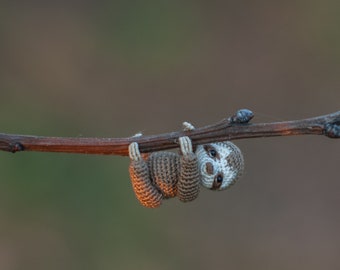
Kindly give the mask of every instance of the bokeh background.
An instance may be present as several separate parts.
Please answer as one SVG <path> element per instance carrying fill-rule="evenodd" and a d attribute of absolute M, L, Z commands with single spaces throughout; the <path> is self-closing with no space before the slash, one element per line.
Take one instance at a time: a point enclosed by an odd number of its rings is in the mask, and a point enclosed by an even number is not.
<path fill-rule="evenodd" d="M 2 1 L 0 11 L 0 132 L 51 136 L 90 137 L 126 137 L 139 132 L 154 134 L 179 130 L 183 121 L 189 121 L 197 127 L 212 123 L 231 115 L 238 108 L 249 108 L 255 112 L 254 122 L 288 120 L 315 116 L 340 110 L 340 4 L 336 1 L 166 1 L 56 1 L 34 2 Z M 152 210 L 140 207 L 131 189 L 127 168 L 129 160 L 123 157 L 48 153 L 0 153 L 0 269 L 284 269 L 340 269 L 339 255 L 340 249 L 340 185 L 339 176 L 340 146 L 338 141 L 316 136 L 240 140 L 236 142 L 243 151 L 246 161 L 246 173 L 232 189 L 224 192 L 203 191 L 195 202 L 183 205 L 176 199 L 166 201 L 160 209 Z"/>

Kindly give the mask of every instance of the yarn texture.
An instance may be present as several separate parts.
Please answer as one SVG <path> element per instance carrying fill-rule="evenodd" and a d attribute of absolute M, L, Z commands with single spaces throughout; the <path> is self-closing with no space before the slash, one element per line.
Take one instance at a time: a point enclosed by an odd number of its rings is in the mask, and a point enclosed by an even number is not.
<path fill-rule="evenodd" d="M 179 137 L 180 153 L 166 152 L 156 152 L 151 154 L 145 159 L 143 159 L 136 142 L 130 144 L 129 149 L 130 162 L 129 171 L 133 189 L 137 198 L 142 205 L 146 207 L 153 208 L 159 207 L 164 199 L 176 197 L 183 202 L 189 202 L 196 199 L 200 190 L 200 185 L 212 190 L 222 190 L 231 186 L 239 178 L 243 171 L 244 163 L 243 157 L 241 152 L 237 146 L 230 142 L 222 142 L 203 145 L 198 145 L 195 154 L 193 151 L 192 144 L 189 136 Z"/>

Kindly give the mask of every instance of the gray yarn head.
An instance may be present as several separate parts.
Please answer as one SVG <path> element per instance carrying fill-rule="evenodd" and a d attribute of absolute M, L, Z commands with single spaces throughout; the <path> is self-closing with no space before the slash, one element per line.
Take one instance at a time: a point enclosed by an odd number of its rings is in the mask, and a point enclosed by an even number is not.
<path fill-rule="evenodd" d="M 236 182 L 242 173 L 244 168 L 244 160 L 241 152 L 239 148 L 234 144 L 228 141 L 222 142 L 213 143 L 202 145 L 198 145 L 196 150 L 196 154 L 198 158 L 198 164 L 201 178 L 200 180 L 202 185 L 207 188 L 213 190 L 223 190 L 229 187 Z"/>

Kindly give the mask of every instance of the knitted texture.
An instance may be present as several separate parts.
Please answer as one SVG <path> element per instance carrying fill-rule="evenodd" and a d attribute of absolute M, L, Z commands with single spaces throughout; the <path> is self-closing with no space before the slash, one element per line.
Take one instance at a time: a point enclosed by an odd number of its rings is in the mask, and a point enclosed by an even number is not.
<path fill-rule="evenodd" d="M 177 185 L 178 189 L 177 195 L 182 202 L 188 202 L 196 199 L 199 193 L 200 183 L 199 185 L 200 176 L 198 168 L 197 156 L 193 153 L 181 156 L 180 180 Z"/>
<path fill-rule="evenodd" d="M 143 206 L 154 208 L 160 206 L 163 200 L 177 196 L 181 202 L 188 202 L 197 198 L 201 184 L 205 187 L 214 190 L 223 190 L 233 185 L 243 172 L 244 162 L 242 154 L 238 147 L 229 141 L 225 142 L 220 142 L 203 145 L 198 145 L 195 153 L 193 153 L 191 141 L 189 137 L 184 136 L 179 138 L 180 150 L 181 154 L 177 154 L 172 152 L 156 152 L 149 155 L 144 159 L 139 151 L 137 142 L 129 144 L 129 153 L 131 161 L 129 170 L 133 188 L 137 198 Z"/>
<path fill-rule="evenodd" d="M 131 161 L 129 171 L 133 188 L 137 198 L 143 206 L 153 208 L 158 207 L 161 203 L 163 198 L 166 199 L 178 196 L 181 201 L 186 202 L 193 200 L 198 196 L 199 190 L 199 173 L 197 163 L 197 159 L 194 153 L 184 156 L 171 152 L 155 152 L 150 155 L 146 161 L 142 159 Z"/>
<path fill-rule="evenodd" d="M 244 159 L 241 150 L 234 144 L 230 142 L 224 142 L 225 145 L 231 149 L 231 153 L 226 157 L 227 162 L 231 169 L 231 170 L 235 172 L 235 176 L 234 177 L 230 183 L 230 185 L 233 185 L 236 181 L 238 179 L 241 177 L 244 171 Z"/>
<path fill-rule="evenodd" d="M 239 148 L 231 142 L 227 141 L 225 142 L 220 142 L 197 146 L 196 154 L 198 157 L 198 161 L 201 179 L 201 184 L 205 187 L 214 190 L 222 190 L 228 188 L 235 183 L 242 173 L 244 169 L 244 162 L 242 154 Z"/>
<path fill-rule="evenodd" d="M 149 179 L 150 179 L 149 170 L 147 163 L 143 160 L 134 161 L 132 160 L 130 164 L 129 171 L 132 184 L 135 194 L 140 203 L 144 206 L 152 208 L 156 208 L 161 204 L 163 196 L 156 186 L 151 183 Z"/>
<path fill-rule="evenodd" d="M 168 198 L 175 197 L 177 193 L 177 184 L 179 177 L 179 171 L 180 165 L 179 159 L 180 159 L 178 154 L 171 152 L 155 152 L 150 155 L 147 161 L 150 173 L 150 179 L 151 183 L 157 187 L 162 193 L 164 198 Z"/>

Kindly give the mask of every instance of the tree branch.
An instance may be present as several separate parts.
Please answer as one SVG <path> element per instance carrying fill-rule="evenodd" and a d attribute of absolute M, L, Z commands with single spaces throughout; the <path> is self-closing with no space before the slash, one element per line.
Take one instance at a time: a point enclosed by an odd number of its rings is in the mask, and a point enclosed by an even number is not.
<path fill-rule="evenodd" d="M 189 136 L 194 145 L 219 141 L 232 140 L 250 138 L 298 135 L 324 135 L 330 138 L 340 138 L 340 111 L 330 114 L 301 120 L 266 123 L 248 124 L 253 115 L 251 111 L 245 109 L 239 111 L 234 115 L 215 124 L 188 131 L 180 131 L 157 135 L 135 137 L 119 138 L 79 138 L 49 137 L 18 135 L 0 133 L 0 150 L 14 153 L 20 151 L 60 152 L 67 153 L 98 154 L 128 156 L 128 145 L 132 142 L 139 142 L 140 151 L 144 153 L 174 148 L 178 147 L 178 138 L 182 136 Z"/>

